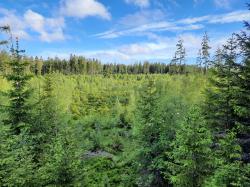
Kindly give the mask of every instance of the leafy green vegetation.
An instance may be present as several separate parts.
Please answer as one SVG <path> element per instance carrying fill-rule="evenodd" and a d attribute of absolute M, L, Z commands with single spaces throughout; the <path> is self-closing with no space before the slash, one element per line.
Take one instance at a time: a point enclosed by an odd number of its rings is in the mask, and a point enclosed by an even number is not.
<path fill-rule="evenodd" d="M 95 60 L 88 60 L 81 57 L 71 56 L 70 60 L 51 59 L 45 60 L 28 58 L 23 56 L 17 41 L 15 46 L 11 43 L 11 53 L 2 52 L 0 56 L 0 66 L 1 70 L 0 83 L 0 110 L 0 186 L 121 186 L 162 187 L 168 186 L 215 187 L 239 186 L 246 187 L 250 186 L 250 128 L 250 47 L 249 24 L 245 23 L 248 31 L 233 36 L 223 48 L 218 50 L 214 61 L 210 60 L 208 35 L 204 35 L 200 55 L 197 60 L 197 66 L 185 65 L 185 51 L 181 39 L 177 45 L 177 50 L 171 64 L 148 63 L 129 65 L 102 64 Z M 1 27 L 1 31 L 9 31 L 9 27 Z M 6 44 L 5 40 L 0 44 Z"/>

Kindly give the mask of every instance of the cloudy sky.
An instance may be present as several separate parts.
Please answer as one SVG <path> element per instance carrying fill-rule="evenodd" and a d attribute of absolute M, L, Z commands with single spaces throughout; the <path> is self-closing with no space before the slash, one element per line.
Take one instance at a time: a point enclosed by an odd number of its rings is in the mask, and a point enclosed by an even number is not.
<path fill-rule="evenodd" d="M 247 0 L 41 0 L 0 0 L 0 25 L 10 25 L 14 34 L 20 38 L 21 47 L 25 49 L 27 54 L 36 56 L 68 58 L 70 54 L 83 55 L 90 58 L 98 58 L 104 62 L 129 63 L 147 60 L 168 62 L 172 57 L 175 50 L 176 43 L 181 37 L 184 41 L 184 45 L 187 51 L 189 62 L 192 62 L 196 56 L 203 33 L 207 30 L 211 42 L 210 44 L 214 50 L 225 42 L 232 33 L 242 30 L 242 20 L 250 20 L 250 12 L 246 7 Z"/>

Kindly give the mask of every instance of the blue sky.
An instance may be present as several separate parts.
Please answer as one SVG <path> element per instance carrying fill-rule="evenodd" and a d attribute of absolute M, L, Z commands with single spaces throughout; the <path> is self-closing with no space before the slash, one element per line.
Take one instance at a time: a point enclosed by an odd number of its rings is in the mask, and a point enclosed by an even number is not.
<path fill-rule="evenodd" d="M 20 38 L 21 45 L 26 51 L 27 55 L 42 56 L 45 58 L 57 56 L 61 58 L 68 58 L 70 54 L 82 55 L 91 58 L 98 58 L 104 62 L 129 63 L 147 60 L 168 62 L 173 56 L 177 40 L 182 38 L 187 52 L 187 56 L 190 62 L 194 59 L 199 49 L 202 36 L 206 30 L 210 36 L 211 54 L 217 48 L 226 42 L 227 38 L 234 32 L 238 32 L 243 29 L 242 24 L 242 20 L 250 20 L 250 12 L 246 7 L 247 0 L 42 0 L 0 0 L 0 25 L 6 24 L 10 25 L 14 34 Z"/>

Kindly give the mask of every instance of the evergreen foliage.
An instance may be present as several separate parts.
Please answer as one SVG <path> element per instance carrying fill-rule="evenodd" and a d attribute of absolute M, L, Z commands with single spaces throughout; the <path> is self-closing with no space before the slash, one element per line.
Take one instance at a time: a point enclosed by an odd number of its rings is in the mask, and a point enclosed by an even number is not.
<path fill-rule="evenodd" d="M 249 34 L 250 26 L 246 21 L 246 31 L 233 35 L 222 48 L 218 48 L 214 57 L 210 56 L 210 42 L 207 33 L 204 34 L 196 65 L 185 65 L 186 52 L 182 40 L 178 40 L 176 53 L 170 64 L 146 62 L 127 65 L 123 64 L 103 64 L 95 59 L 89 59 L 79 56 L 71 55 L 68 61 L 57 58 L 44 60 L 37 57 L 28 57 L 21 55 L 24 51 L 19 49 L 19 41 L 13 47 L 11 34 L 9 26 L 1 26 L 0 31 L 9 33 L 9 40 L 0 41 L 0 45 L 4 45 L 10 42 L 11 48 L 10 54 L 4 51 L 0 53 L 0 165 L 0 186 L 18 186 L 22 187 L 45 186 L 78 186 L 163 187 L 170 186 L 213 187 L 250 186 L 250 84 L 250 38 Z"/>
<path fill-rule="evenodd" d="M 196 187 L 203 186 L 206 178 L 211 173 L 212 169 L 213 156 L 213 152 L 211 148 L 212 142 L 212 135 L 200 113 L 199 108 L 193 107 L 187 115 L 179 127 L 176 131 L 176 137 L 172 144 L 173 147 L 172 151 L 166 154 L 170 155 L 171 161 L 167 164 L 170 169 L 172 173 L 170 177 L 173 184 L 177 186 L 185 186 Z"/>
<path fill-rule="evenodd" d="M 209 38 L 207 33 L 206 31 L 202 39 L 201 48 L 201 56 L 202 64 L 204 68 L 205 73 L 207 72 L 208 68 L 211 64 L 210 63 L 210 55 L 209 51 L 211 48 L 209 45 Z"/>
<path fill-rule="evenodd" d="M 9 65 L 11 69 L 11 74 L 6 75 L 6 79 L 12 83 L 12 88 L 8 93 L 10 104 L 7 108 L 8 114 L 8 118 L 5 123 L 11 125 L 11 129 L 13 133 L 17 135 L 21 133 L 21 128 L 26 128 L 30 121 L 28 112 L 29 108 L 27 101 L 31 92 L 31 90 L 27 88 L 27 81 L 30 80 L 31 76 L 26 74 L 25 71 L 26 65 L 27 67 L 27 62 L 23 61 L 21 55 L 19 54 L 25 51 L 19 49 L 19 44 L 17 38 L 15 48 L 11 47 L 12 56 L 11 60 L 9 64 Z M 26 124 L 26 127 L 23 127 L 24 124 Z"/>
<path fill-rule="evenodd" d="M 171 62 L 170 67 L 170 71 L 171 75 L 173 73 L 179 73 L 184 72 L 183 68 L 185 67 L 186 55 L 186 53 L 183 43 L 184 42 L 181 38 L 176 45 L 176 49 L 177 48 L 174 56 Z"/>
<path fill-rule="evenodd" d="M 235 37 L 232 37 L 228 42 L 228 44 L 224 46 L 223 61 L 215 63 L 214 62 L 213 75 L 210 79 L 211 85 L 212 86 L 207 89 L 206 94 L 207 96 L 205 112 L 206 112 L 206 117 L 209 122 L 209 124 L 218 129 L 231 129 L 236 127 L 236 118 L 235 113 L 233 107 L 235 99 L 236 90 L 238 85 L 237 85 L 235 80 L 238 73 L 238 65 L 236 61 L 237 56 L 236 51 L 237 45 Z"/>

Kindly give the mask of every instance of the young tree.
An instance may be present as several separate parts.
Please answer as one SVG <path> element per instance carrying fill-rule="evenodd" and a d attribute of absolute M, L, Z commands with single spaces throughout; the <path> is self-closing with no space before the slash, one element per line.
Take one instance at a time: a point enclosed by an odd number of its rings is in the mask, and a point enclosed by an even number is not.
<path fill-rule="evenodd" d="M 28 81 L 30 80 L 31 76 L 26 74 L 25 69 L 27 65 L 27 62 L 23 61 L 20 53 L 24 53 L 24 50 L 20 50 L 19 47 L 18 38 L 16 41 L 16 48 L 12 47 L 11 49 L 12 57 L 10 62 L 9 65 L 12 71 L 11 74 L 6 75 L 6 79 L 12 83 L 12 89 L 8 92 L 8 96 L 10 101 L 10 106 L 7 107 L 8 117 L 8 118 L 5 122 L 5 123 L 10 125 L 13 133 L 17 135 L 21 133 L 21 129 L 24 128 L 28 128 L 23 126 L 25 124 L 29 124 L 30 120 L 29 112 L 28 112 L 30 108 L 27 102 L 28 99 L 30 95 L 31 91 L 27 86 Z"/>
<path fill-rule="evenodd" d="M 212 175 L 211 176 L 207 178 L 205 186 L 209 187 L 212 186 L 241 186 L 246 187 L 250 185 L 250 178 L 249 174 L 250 170 L 250 165 L 244 165 L 242 161 L 241 160 L 242 150 L 237 141 L 235 132 L 232 131 L 227 133 L 222 134 L 218 141 L 217 145 L 214 149 L 213 151 L 215 156 L 213 162 L 214 167 L 214 171 Z"/>
<path fill-rule="evenodd" d="M 38 180 L 37 185 L 42 186 L 73 186 L 77 176 L 77 174 L 80 175 L 78 166 L 80 162 L 79 146 L 77 147 L 74 137 L 72 133 L 72 129 L 70 129 L 64 125 L 61 129 L 52 139 L 47 150 L 44 155 L 43 165 L 38 169 L 37 174 Z"/>
<path fill-rule="evenodd" d="M 223 60 L 222 62 L 214 63 L 214 67 L 212 70 L 213 75 L 210 79 L 211 85 L 206 91 L 205 114 L 209 124 L 217 129 L 223 130 L 230 129 L 235 127 L 236 118 L 234 110 L 235 90 L 237 89 L 237 85 L 235 79 L 238 73 L 238 66 L 236 62 L 236 58 L 237 54 L 236 55 L 237 42 L 233 36 L 224 47 Z"/>
<path fill-rule="evenodd" d="M 172 98 L 161 100 L 161 96 L 163 96 L 161 90 L 161 84 L 158 85 L 156 81 L 149 77 L 144 84 L 141 90 L 137 106 L 136 119 L 136 124 L 134 128 L 136 141 L 138 144 L 135 161 L 137 167 L 138 173 L 138 177 L 137 184 L 140 186 L 169 186 L 170 184 L 168 178 L 165 178 L 164 174 L 169 169 L 165 167 L 164 162 L 169 159 L 166 157 L 166 152 L 171 150 L 170 144 L 174 137 L 174 133 L 176 126 L 178 120 L 181 119 L 181 114 L 180 116 L 182 106 L 176 98 Z"/>
<path fill-rule="evenodd" d="M 185 118 L 183 122 L 177 130 L 176 133 L 176 138 L 172 144 L 173 148 L 173 151 L 168 153 L 172 161 L 168 165 L 172 174 L 170 178 L 173 184 L 177 186 L 183 186 L 198 187 L 203 186 L 205 180 L 207 176 L 211 173 L 212 157 L 213 153 L 211 149 L 212 142 L 212 138 L 210 130 L 207 127 L 205 120 L 201 116 L 201 114 L 198 107 L 193 107 Z"/>
<path fill-rule="evenodd" d="M 138 182 L 139 186 L 144 186 L 159 185 L 163 182 L 163 178 L 160 173 L 160 171 L 152 167 L 152 162 L 156 159 L 158 155 L 157 150 L 154 150 L 154 146 L 156 146 L 159 136 L 157 127 L 157 117 L 156 110 L 159 100 L 159 94 L 157 90 L 155 81 L 150 79 L 145 83 L 142 91 L 141 92 L 140 99 L 138 105 L 138 114 L 139 120 L 138 118 L 139 124 L 138 134 L 139 144 L 143 148 L 139 150 L 139 155 L 138 155 L 140 179 Z"/>
<path fill-rule="evenodd" d="M 197 59 L 196 60 L 196 64 L 198 68 L 200 71 L 201 73 L 202 71 L 202 54 L 201 50 L 199 50 Z"/>
<path fill-rule="evenodd" d="M 11 32 L 9 27 L 1 27 L 1 30 L 6 30 L 10 35 L 11 52 L 12 54 L 9 65 L 11 69 L 11 74 L 6 75 L 7 80 L 12 83 L 12 89 L 8 91 L 7 95 L 9 99 L 10 106 L 7 106 L 5 111 L 7 114 L 7 118 L 0 127 L 1 129 L 1 135 L 0 146 L 1 150 L 0 159 L 0 186 L 35 186 L 34 171 L 35 165 L 33 162 L 33 155 L 31 154 L 32 146 L 32 139 L 29 135 L 30 125 L 30 117 L 28 113 L 29 109 L 27 101 L 29 97 L 31 90 L 27 87 L 27 83 L 30 78 L 30 76 L 25 73 L 25 69 L 27 65 L 22 59 L 21 53 L 25 51 L 19 49 L 18 39 L 16 40 L 16 44 L 15 49 L 12 43 L 12 39 Z M 2 44 L 7 42 L 1 42 Z"/>
<path fill-rule="evenodd" d="M 240 47 L 241 58 L 242 60 L 240 64 L 239 72 L 236 80 L 237 84 L 239 87 L 236 94 L 237 94 L 237 100 L 235 103 L 234 111 L 238 117 L 237 122 L 245 127 L 245 131 L 246 129 L 249 134 L 250 132 L 250 99 L 249 95 L 250 91 L 250 43 L 250 26 L 249 22 L 245 22 L 246 31 L 242 32 L 242 33 L 237 35 L 237 39 L 239 43 Z M 250 11 L 250 4 L 248 4 L 249 9 Z"/>
<path fill-rule="evenodd" d="M 35 62 L 34 60 L 35 66 L 35 75 L 41 75 L 42 74 L 42 70 L 43 62 L 40 58 L 39 60 L 38 57 L 35 57 Z"/>
<path fill-rule="evenodd" d="M 215 53 L 215 57 L 214 60 L 215 64 L 219 64 L 223 62 L 223 54 L 226 52 L 224 51 L 220 48 L 218 48 Z M 214 65 L 213 61 L 212 63 L 211 61 L 212 64 L 210 65 Z"/>
<path fill-rule="evenodd" d="M 209 181 L 208 186 L 249 186 L 249 163 L 248 165 L 249 159 L 244 159 L 249 156 L 249 145 L 245 142 L 249 142 L 248 139 L 243 138 L 249 136 L 250 113 L 249 112 L 250 108 L 249 101 L 249 53 L 249 37 L 246 31 L 232 37 L 224 47 L 221 54 L 219 54 L 219 59 L 215 61 L 213 69 L 213 78 L 211 81 L 213 88 L 207 91 L 206 113 L 206 117 L 209 124 L 216 128 L 213 129 L 216 133 L 221 132 L 227 135 L 223 139 L 218 142 L 219 148 L 219 165 L 216 170 L 213 177 Z M 247 28 L 250 29 L 249 24 L 246 23 Z M 239 56 L 238 51 L 239 51 L 241 56 Z M 240 151 L 241 147 L 243 152 Z"/>
<path fill-rule="evenodd" d="M 72 114 L 74 119 L 78 119 L 84 117 L 87 113 L 88 112 L 87 109 L 88 99 L 84 92 L 84 90 L 83 86 L 81 82 L 81 77 L 78 77 L 76 81 L 77 81 L 74 92 L 73 93 L 72 97 L 72 102 L 69 108 L 69 109 Z"/>
<path fill-rule="evenodd" d="M 57 133 L 59 124 L 59 113 L 56 106 L 54 91 L 53 84 L 53 79 L 51 74 L 49 74 L 45 76 L 44 86 L 43 84 L 42 89 L 42 91 L 39 90 L 39 100 L 37 105 L 34 109 L 34 113 L 33 124 L 34 124 L 30 130 L 30 134 L 32 135 L 33 139 L 33 145 L 34 143 L 33 150 L 34 160 L 39 166 L 43 164 L 43 157 L 46 151 L 48 151 L 50 145 L 52 141 L 52 140 Z"/>

